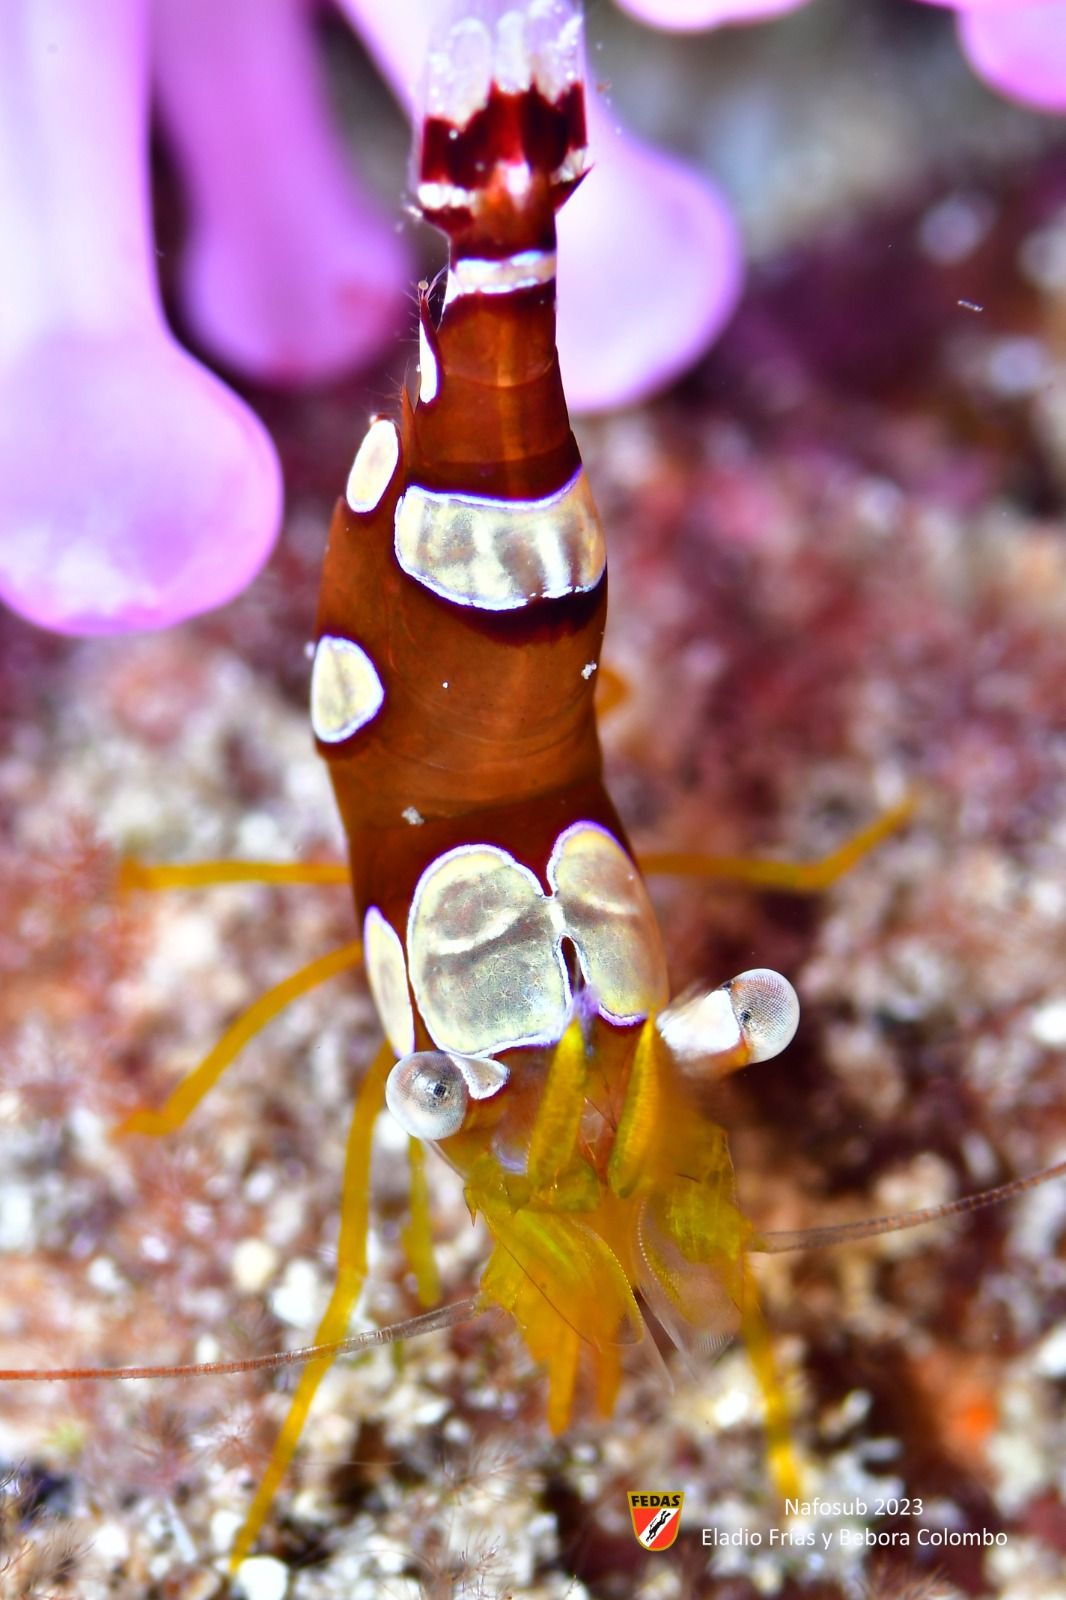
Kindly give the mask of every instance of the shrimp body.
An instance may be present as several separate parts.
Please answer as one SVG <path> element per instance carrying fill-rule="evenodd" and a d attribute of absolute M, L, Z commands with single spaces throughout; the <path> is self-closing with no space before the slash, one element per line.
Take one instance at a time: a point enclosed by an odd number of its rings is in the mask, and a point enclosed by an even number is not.
<path fill-rule="evenodd" d="M 580 1393 L 611 1410 L 624 1347 L 645 1336 L 635 1287 L 671 1332 L 731 1331 L 744 1320 L 743 1221 L 735 1205 L 729 1152 L 659 1024 L 669 996 L 663 946 L 650 902 L 604 781 L 592 699 L 608 600 L 604 535 L 570 426 L 555 347 L 555 212 L 587 169 L 578 13 L 564 0 L 540 1 L 492 20 L 458 20 L 432 56 L 419 185 L 421 209 L 450 239 L 450 264 L 440 313 L 420 290 L 420 378 L 397 419 L 373 419 L 330 527 L 312 682 L 312 722 L 343 816 L 372 992 L 398 1063 L 389 1079 L 388 1102 L 410 1133 L 437 1142 L 496 1239 L 481 1294 L 510 1310 L 551 1377 L 551 1422 L 565 1426 Z M 753 1050 L 723 990 L 707 1052 L 740 1064 Z"/>
<path fill-rule="evenodd" d="M 410 1255 L 424 1300 L 433 1298 L 420 1150 L 428 1142 L 453 1166 L 494 1241 L 477 1296 L 354 1338 L 356 1349 L 459 1323 L 483 1305 L 504 1307 L 549 1375 L 548 1421 L 559 1430 L 584 1411 L 612 1411 L 627 1351 L 655 1352 L 646 1316 L 679 1345 L 700 1352 L 740 1331 L 765 1398 L 769 1466 L 781 1494 L 798 1495 L 784 1405 L 748 1269 L 749 1254 L 845 1243 L 972 1211 L 1066 1175 L 1066 1163 L 921 1211 L 795 1232 L 756 1234 L 738 1207 L 727 1138 L 714 1119 L 709 1090 L 723 1074 L 779 1053 L 795 1032 L 799 1006 L 787 980 L 758 968 L 696 998 L 670 1002 L 662 941 L 635 859 L 605 787 L 592 699 L 607 606 L 606 542 L 568 419 L 555 347 L 555 213 L 587 168 L 578 12 L 568 0 L 458 0 L 470 8 L 447 26 L 431 56 L 418 192 L 423 213 L 449 237 L 451 259 L 441 298 L 420 290 L 420 374 L 397 417 L 372 420 L 330 527 L 312 675 L 312 725 L 344 818 L 361 938 L 316 959 L 255 1001 L 157 1110 L 137 1108 L 121 1130 L 155 1137 L 179 1128 L 251 1036 L 294 997 L 364 961 L 388 1043 L 362 1078 L 346 1145 L 334 1288 L 311 1345 L 298 1352 L 210 1366 L 0 1370 L 0 1380 L 163 1376 L 306 1362 L 230 1558 L 235 1569 L 253 1546 L 295 1451 L 317 1389 L 345 1338 L 367 1273 L 371 1133 L 383 1099 L 413 1140 Z M 199 887 L 210 881 L 338 882 L 331 864 L 241 863 L 152 868 L 131 863 L 127 887 Z M 812 868 L 752 862 L 751 883 L 822 889 L 907 816 L 902 805 Z M 693 871 L 689 854 L 661 857 L 659 870 Z"/>

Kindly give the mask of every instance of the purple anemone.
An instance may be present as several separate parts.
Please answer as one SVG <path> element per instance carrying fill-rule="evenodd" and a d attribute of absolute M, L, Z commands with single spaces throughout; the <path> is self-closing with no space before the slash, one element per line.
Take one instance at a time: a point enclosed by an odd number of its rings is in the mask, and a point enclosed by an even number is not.
<path fill-rule="evenodd" d="M 280 518 L 280 474 L 271 443 L 246 406 L 175 341 L 162 316 L 154 267 L 147 171 L 149 81 L 183 182 L 189 222 L 178 287 L 182 317 L 200 345 L 227 367 L 255 380 L 289 386 L 321 382 L 379 358 L 402 324 L 410 273 L 409 251 L 393 220 L 362 190 L 329 114 L 314 34 L 314 0 L 10 0 L 0 41 L 0 287 L 6 311 L 0 338 L 0 404 L 8 421 L 0 440 L 0 597 L 31 620 L 60 631 L 96 633 L 168 624 L 227 600 L 247 583 L 270 551 Z M 601 96 L 591 92 L 589 113 L 597 170 L 562 216 L 560 341 L 567 388 L 577 409 L 602 409 L 643 398 L 691 364 L 728 318 L 740 289 L 740 251 L 730 212 L 702 175 L 625 134 Z M 1066 0 L 924 0 L 956 10 L 961 44 L 976 71 L 996 89 L 1047 111 L 1066 111 Z M 432 0 L 337 0 L 407 109 L 415 110 Z M 619 0 L 635 16 L 660 27 L 692 29 L 767 18 L 797 8 L 804 0 Z"/>
<path fill-rule="evenodd" d="M 639 20 L 650 25 L 681 31 L 697 31 L 728 23 L 752 21 L 777 16 L 800 7 L 807 0 L 617 0 L 621 7 Z"/>
<path fill-rule="evenodd" d="M 1066 0 L 921 0 L 927 4 L 956 11 L 960 45 L 975 73 L 996 91 L 1047 112 L 1066 112 Z M 676 31 L 701 30 L 727 23 L 757 21 L 799 8 L 807 0 L 617 0 L 621 7 L 649 25 Z"/>
<path fill-rule="evenodd" d="M 1061 0 L 1000 0 L 996 6 L 988 0 L 970 0 L 965 7 L 959 6 L 958 27 L 961 45 L 974 71 L 996 91 L 1047 112 L 1066 113 L 1066 4 Z"/>
<path fill-rule="evenodd" d="M 314 0 L 11 0 L 0 39 L 0 282 L 6 314 L 0 341 L 0 403 L 9 423 L 0 442 L 0 597 L 29 619 L 60 632 L 100 633 L 166 625 L 228 600 L 249 581 L 270 551 L 280 519 L 280 469 L 268 437 L 244 404 L 176 342 L 163 319 L 156 279 L 148 181 L 149 84 L 182 181 L 189 226 L 177 283 L 180 315 L 199 345 L 226 367 L 256 381 L 289 386 L 322 382 L 379 358 L 402 325 L 411 276 L 408 247 L 395 222 L 362 191 L 329 114 L 314 32 Z M 695 359 L 731 313 L 739 289 L 741 253 L 725 204 L 698 173 L 630 138 L 595 96 L 590 111 L 599 171 L 564 216 L 561 346 L 574 405 L 591 410 L 632 402 L 667 382 Z M 338 0 L 408 109 L 421 73 L 431 0 Z"/>
<path fill-rule="evenodd" d="M 135 0 L 11 0 L 0 36 L 0 281 L 4 310 L 0 331 L 0 596 L 29 619 L 58 631 L 89 633 L 162 625 L 230 598 L 250 580 L 270 549 L 280 519 L 280 474 L 271 442 L 256 418 L 229 390 L 176 344 L 164 323 L 155 282 L 147 180 L 147 44 L 143 4 Z"/>
<path fill-rule="evenodd" d="M 363 191 L 328 107 L 324 70 L 313 31 L 313 6 L 300 0 L 152 0 L 152 71 L 162 123 L 182 178 L 189 223 L 181 264 L 180 295 L 183 314 L 199 343 L 223 364 L 258 382 L 285 387 L 317 384 L 369 365 L 385 352 L 404 323 L 413 267 L 399 224 Z"/>

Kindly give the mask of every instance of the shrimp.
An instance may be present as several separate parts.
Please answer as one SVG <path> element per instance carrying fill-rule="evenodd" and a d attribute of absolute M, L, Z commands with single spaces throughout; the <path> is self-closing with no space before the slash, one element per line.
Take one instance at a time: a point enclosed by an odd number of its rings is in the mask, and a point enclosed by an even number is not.
<path fill-rule="evenodd" d="M 714 1089 L 725 1077 L 784 1051 L 799 1025 L 799 999 L 785 976 L 757 966 L 712 989 L 671 999 L 664 946 L 638 861 L 604 785 L 594 699 L 607 606 L 607 542 L 568 418 L 555 348 L 556 212 L 587 173 L 579 11 L 567 0 L 534 0 L 524 8 L 483 7 L 446 23 L 431 52 L 417 192 L 422 214 L 449 239 L 446 276 L 419 291 L 419 374 L 397 417 L 372 418 L 329 529 L 311 678 L 311 725 L 333 786 L 350 848 L 347 868 L 126 869 L 126 888 L 158 888 L 245 878 L 351 882 L 362 937 L 311 963 L 257 1003 L 159 1110 L 134 1112 L 123 1131 L 157 1136 L 181 1125 L 246 1041 L 294 997 L 363 963 L 387 1042 L 364 1077 L 347 1146 L 336 1290 L 310 1347 L 265 1361 L 306 1363 L 287 1418 L 232 1553 L 235 1565 L 252 1549 L 295 1448 L 317 1387 L 345 1338 L 365 1273 L 370 1139 L 376 1114 L 386 1105 L 417 1151 L 429 1144 L 460 1176 L 470 1213 L 483 1219 L 493 1244 L 476 1297 L 355 1339 L 354 1348 L 447 1326 L 492 1306 L 508 1314 L 548 1378 L 547 1422 L 559 1433 L 584 1414 L 611 1415 L 627 1360 L 660 1364 L 653 1324 L 692 1361 L 741 1336 L 763 1393 L 771 1475 L 783 1500 L 800 1495 L 786 1403 L 754 1285 L 750 1257 L 871 1237 L 1002 1200 L 1066 1172 L 1066 1163 L 971 1198 L 898 1216 L 808 1231 L 760 1232 L 740 1210 L 727 1137 L 714 1112 Z M 420 1157 L 415 1154 L 410 1258 L 426 1298 L 434 1294 Z M 866 830 L 804 888 L 827 882 L 903 820 L 903 808 Z M 684 853 L 651 859 L 650 869 L 697 875 L 715 865 Z M 68 1377 L 159 1375 L 161 1368 L 62 1371 Z M 246 1361 L 177 1367 L 175 1373 L 249 1369 Z M 58 1374 L 2 1371 L 3 1380 Z"/>

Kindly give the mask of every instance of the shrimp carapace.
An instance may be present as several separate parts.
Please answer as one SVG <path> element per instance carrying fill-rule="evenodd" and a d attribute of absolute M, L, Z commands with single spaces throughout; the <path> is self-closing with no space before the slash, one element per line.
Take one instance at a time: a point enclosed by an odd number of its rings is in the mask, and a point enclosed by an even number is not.
<path fill-rule="evenodd" d="M 332 523 L 322 589 L 312 687 L 312 720 L 344 817 L 370 984 L 398 1063 L 388 1079 L 387 1103 L 412 1137 L 438 1142 L 497 1241 L 481 1293 L 512 1313 L 550 1374 L 550 1421 L 561 1428 L 583 1402 L 611 1410 L 624 1348 L 645 1338 L 638 1294 L 679 1342 L 716 1338 L 758 1320 L 743 1266 L 747 1227 L 736 1207 L 726 1138 L 703 1113 L 694 1056 L 736 1065 L 756 1055 L 747 1014 L 723 992 L 699 1025 L 668 1010 L 667 972 L 656 919 L 618 817 L 603 786 L 593 697 L 606 611 L 606 542 L 567 414 L 555 344 L 555 214 L 587 170 L 580 13 L 565 0 L 453 13 L 432 48 L 418 162 L 418 199 L 424 215 L 448 236 L 450 256 L 441 294 L 420 291 L 420 375 L 397 420 L 373 418 Z M 785 980 L 768 975 L 786 1005 L 773 1024 L 779 1049 L 795 1029 L 795 999 Z"/>

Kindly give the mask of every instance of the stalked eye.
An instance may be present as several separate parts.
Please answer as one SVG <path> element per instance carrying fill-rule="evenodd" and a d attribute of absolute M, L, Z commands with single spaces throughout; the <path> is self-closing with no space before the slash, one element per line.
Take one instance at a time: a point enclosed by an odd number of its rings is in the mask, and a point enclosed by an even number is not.
<path fill-rule="evenodd" d="M 729 995 L 730 1003 L 744 1042 L 748 1046 L 750 1062 L 761 1062 L 775 1057 L 790 1043 L 798 1027 L 800 1008 L 796 991 L 787 979 L 773 970 L 760 968 L 747 971 L 737 976 L 724 986 Z"/>
<path fill-rule="evenodd" d="M 697 1064 L 701 1073 L 722 1077 L 751 1063 L 768 1060 L 780 1053 L 793 1038 L 799 1019 L 799 1003 L 794 989 L 785 977 L 769 969 L 752 969 L 711 991 L 681 999 L 662 1011 L 657 1020 L 658 1030 L 677 1060 Z"/>
<path fill-rule="evenodd" d="M 430 1141 L 446 1139 L 460 1130 L 465 1119 L 470 1101 L 488 1098 L 498 1092 L 508 1077 L 507 1067 L 491 1058 L 471 1057 L 436 1051 L 424 1051 L 409 1055 L 394 1065 L 386 1084 L 386 1101 L 390 1111 L 404 1130 L 413 1137 Z"/>
<path fill-rule="evenodd" d="M 407 1133 L 423 1140 L 441 1140 L 459 1131 L 465 1117 L 470 1097 L 464 1076 L 452 1057 L 442 1052 L 420 1052 L 404 1058 L 392 1070 L 386 1083 L 386 1102 L 393 1115 Z"/>

